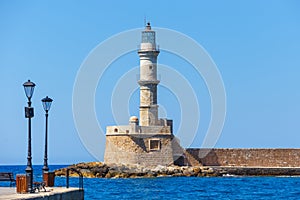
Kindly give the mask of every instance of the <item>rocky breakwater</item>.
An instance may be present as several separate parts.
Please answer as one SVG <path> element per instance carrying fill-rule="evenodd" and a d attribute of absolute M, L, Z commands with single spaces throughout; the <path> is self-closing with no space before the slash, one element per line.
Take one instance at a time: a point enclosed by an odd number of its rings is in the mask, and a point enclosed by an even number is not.
<path fill-rule="evenodd" d="M 78 173 L 74 172 L 76 171 L 80 172 L 84 177 L 95 178 L 128 178 L 147 177 L 151 178 L 152 177 L 166 177 L 170 176 L 179 177 L 181 176 L 192 177 L 220 176 L 220 174 L 212 168 L 208 167 L 196 166 L 195 167 L 179 166 L 171 165 L 173 166 L 157 166 L 152 168 L 138 165 L 113 165 L 115 164 L 108 165 L 104 163 L 98 162 L 92 162 L 88 163 L 81 163 L 72 165 L 66 168 L 55 170 L 55 176 L 66 176 L 66 172 L 68 168 L 74 170 L 70 170 L 69 176 L 78 176 Z"/>

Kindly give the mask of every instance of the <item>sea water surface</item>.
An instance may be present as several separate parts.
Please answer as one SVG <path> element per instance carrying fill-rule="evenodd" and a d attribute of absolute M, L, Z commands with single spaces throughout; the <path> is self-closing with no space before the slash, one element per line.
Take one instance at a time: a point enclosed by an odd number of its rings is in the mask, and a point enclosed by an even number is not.
<path fill-rule="evenodd" d="M 85 199 L 159 199 L 238 199 L 242 200 L 247 199 L 300 199 L 300 177 L 209 177 L 205 178 L 201 177 L 163 177 L 161 178 L 146 178 L 124 179 L 110 179 L 84 178 Z M 13 171 L 15 175 L 18 174 L 25 174 L 25 166 L 0 166 L 0 172 Z M 34 177 L 35 181 L 41 181 L 42 177 L 42 166 L 34 166 Z M 55 186 L 65 186 L 66 180 L 62 177 L 56 177 L 55 182 Z M 78 187 L 78 178 L 70 178 L 70 185 L 73 187 Z M 51 165 L 49 170 L 52 170 L 64 167 L 66 165 Z M 9 187 L 9 183 L 4 182 L 0 182 L 0 187 Z"/>

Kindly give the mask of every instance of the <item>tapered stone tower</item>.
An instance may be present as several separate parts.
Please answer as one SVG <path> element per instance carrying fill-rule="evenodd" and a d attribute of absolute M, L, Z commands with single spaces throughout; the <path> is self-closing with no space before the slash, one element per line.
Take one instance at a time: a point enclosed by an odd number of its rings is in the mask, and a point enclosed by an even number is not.
<path fill-rule="evenodd" d="M 157 85 L 160 83 L 157 79 L 157 58 L 159 51 L 156 45 L 155 35 L 155 31 L 151 30 L 150 22 L 148 23 L 145 30 L 142 33 L 142 41 L 138 53 L 140 57 L 140 79 L 138 82 L 140 86 L 140 126 L 151 126 L 158 125 L 158 116 L 157 93 Z"/>
<path fill-rule="evenodd" d="M 129 164 L 136 164 L 148 166 L 169 165 L 174 163 L 174 159 L 172 145 L 172 141 L 174 138 L 172 127 L 172 120 L 158 118 L 157 91 L 157 85 L 159 84 L 159 80 L 157 80 L 157 59 L 159 51 L 156 45 L 155 35 L 155 31 L 152 30 L 149 22 L 142 33 L 142 40 L 138 52 L 140 59 L 140 79 L 138 83 L 140 87 L 140 120 L 135 116 L 130 117 L 129 121 L 129 125 L 121 126 L 107 126 L 106 131 L 106 143 L 104 159 L 104 163 Z"/>

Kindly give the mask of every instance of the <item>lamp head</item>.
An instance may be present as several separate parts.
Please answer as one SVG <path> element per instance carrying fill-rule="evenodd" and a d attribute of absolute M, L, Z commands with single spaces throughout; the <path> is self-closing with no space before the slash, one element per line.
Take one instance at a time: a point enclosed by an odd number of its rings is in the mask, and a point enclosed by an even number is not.
<path fill-rule="evenodd" d="M 29 80 L 23 84 L 26 96 L 27 96 L 28 100 L 30 100 L 33 94 L 35 86 L 35 83 L 34 83 Z"/>
<path fill-rule="evenodd" d="M 53 100 L 47 96 L 41 100 L 43 105 L 44 110 L 47 112 L 50 110 L 51 104 Z"/>

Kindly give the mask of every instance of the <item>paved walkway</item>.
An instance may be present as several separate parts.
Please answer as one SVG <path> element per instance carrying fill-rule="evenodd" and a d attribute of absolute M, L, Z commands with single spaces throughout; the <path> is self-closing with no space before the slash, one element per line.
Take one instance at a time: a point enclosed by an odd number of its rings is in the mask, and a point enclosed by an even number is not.
<path fill-rule="evenodd" d="M 73 199 L 74 197 L 73 195 L 78 192 L 80 192 L 78 188 L 67 188 L 59 187 L 49 188 L 51 187 L 46 188 L 47 190 L 47 192 L 38 192 L 31 194 L 17 194 L 16 192 L 16 188 L 14 187 L 0 187 L 0 200 L 6 200 L 10 199 L 14 200 L 23 199 L 36 199 L 60 195 L 65 195 L 63 196 L 68 197 L 65 199 Z M 73 196 L 73 198 L 68 198 L 69 197 L 70 197 Z M 75 195 L 78 196 L 78 195 L 79 194 Z"/>

